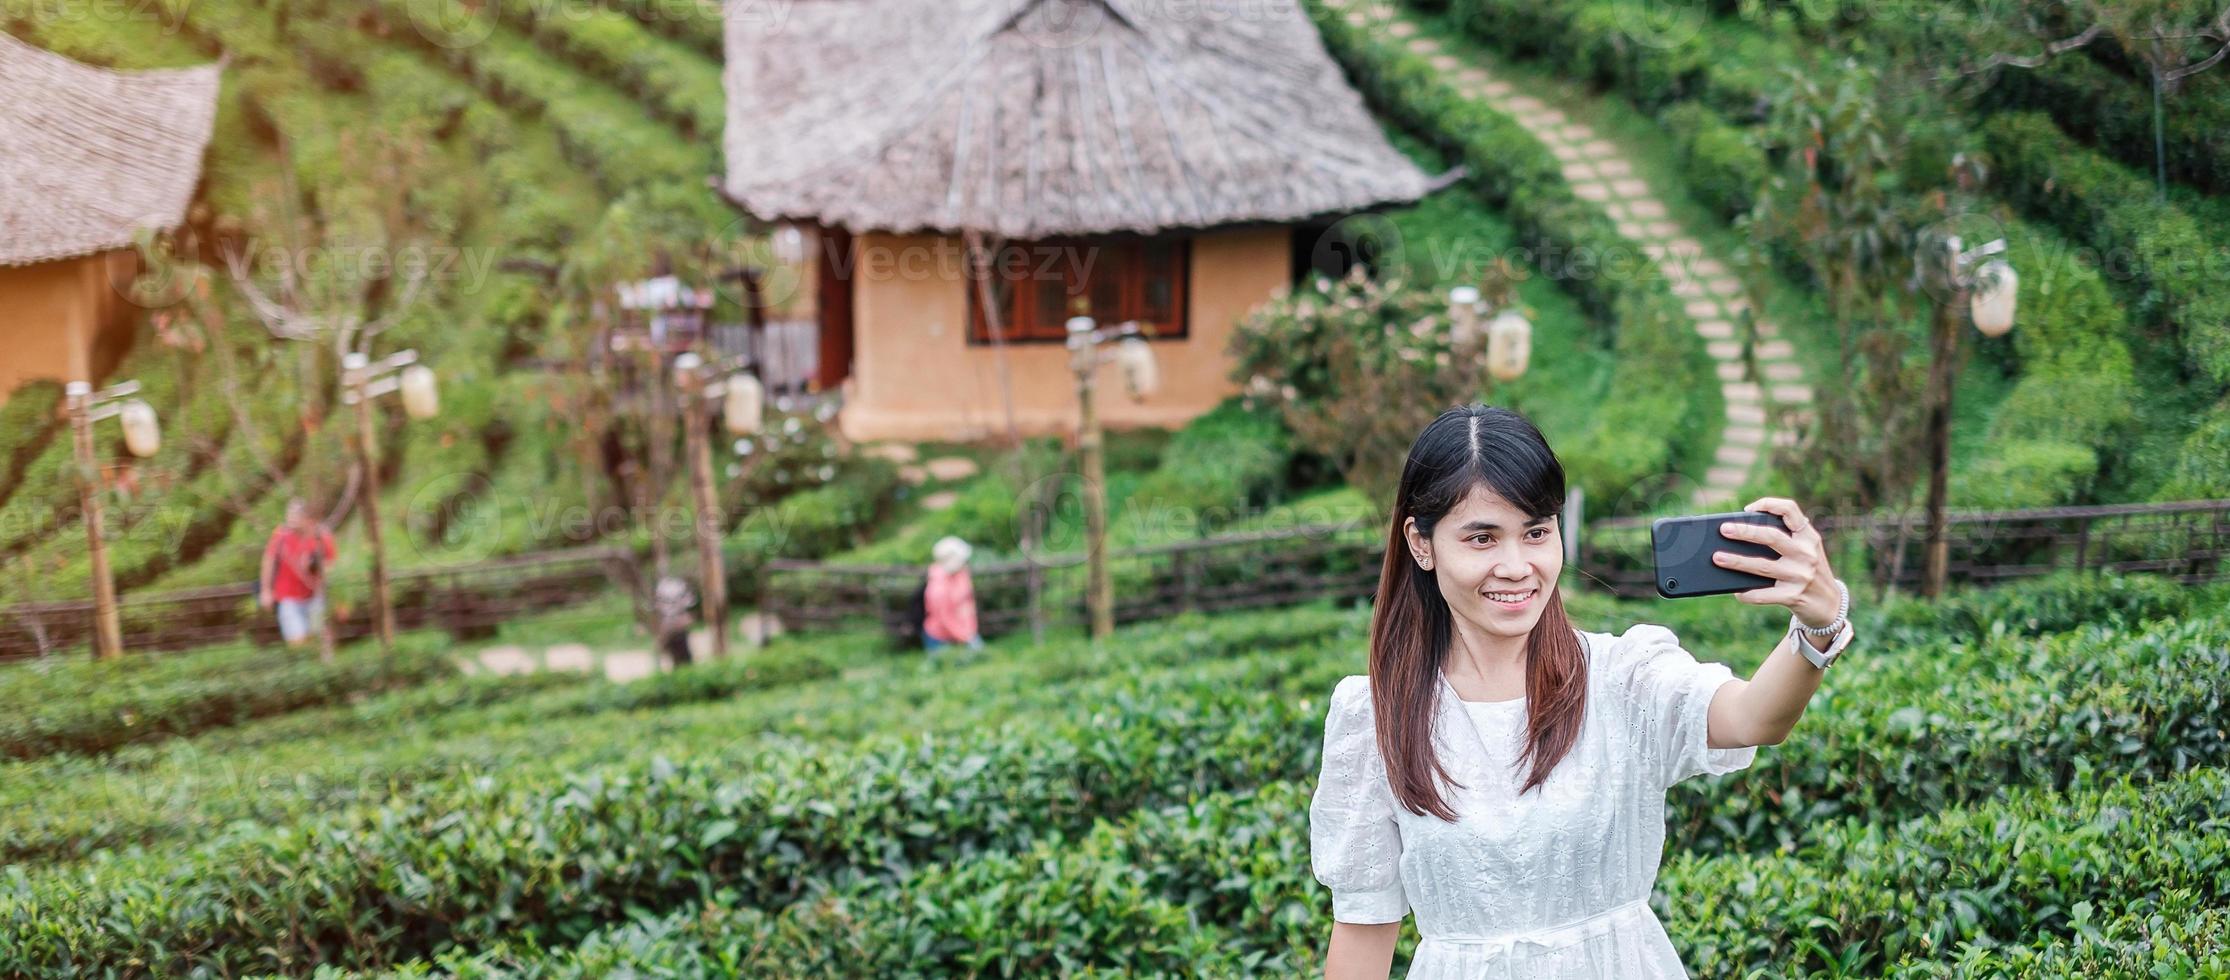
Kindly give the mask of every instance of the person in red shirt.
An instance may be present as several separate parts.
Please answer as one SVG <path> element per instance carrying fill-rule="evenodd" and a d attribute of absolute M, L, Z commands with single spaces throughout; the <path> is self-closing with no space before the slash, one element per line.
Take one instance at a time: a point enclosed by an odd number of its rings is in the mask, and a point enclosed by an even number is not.
<path fill-rule="evenodd" d="M 924 596 L 925 619 L 923 631 L 925 649 L 932 654 L 945 646 L 965 643 L 973 649 L 981 649 L 983 642 L 978 632 L 975 601 L 970 573 L 967 566 L 972 550 L 962 539 L 948 535 L 933 546 L 933 559 Z"/>
<path fill-rule="evenodd" d="M 276 606 L 278 623 L 286 643 L 292 648 L 323 632 L 325 571 L 337 554 L 332 534 L 310 517 L 306 503 L 297 497 L 287 503 L 285 523 L 274 531 L 267 544 L 261 563 L 259 603 L 266 610 Z"/>

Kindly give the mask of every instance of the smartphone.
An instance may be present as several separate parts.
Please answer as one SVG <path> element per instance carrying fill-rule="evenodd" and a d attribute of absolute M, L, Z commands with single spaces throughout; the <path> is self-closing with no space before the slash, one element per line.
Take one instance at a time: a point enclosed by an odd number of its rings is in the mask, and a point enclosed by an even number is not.
<path fill-rule="evenodd" d="M 1776 579 L 1718 566 L 1712 559 L 1713 552 L 1724 551 L 1771 559 L 1781 555 L 1766 544 L 1725 537 L 1719 530 L 1725 523 L 1736 522 L 1769 526 L 1787 532 L 1786 525 L 1778 515 L 1766 512 L 1741 511 L 1728 513 L 1660 518 L 1650 524 L 1656 591 L 1664 599 L 1729 594 L 1772 585 Z"/>

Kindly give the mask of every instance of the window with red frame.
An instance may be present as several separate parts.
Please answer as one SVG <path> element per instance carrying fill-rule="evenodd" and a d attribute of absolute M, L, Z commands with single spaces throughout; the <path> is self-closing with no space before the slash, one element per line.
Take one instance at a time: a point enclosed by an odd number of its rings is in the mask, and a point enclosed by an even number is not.
<path fill-rule="evenodd" d="M 1077 315 L 1091 315 L 1101 327 L 1132 320 L 1150 325 L 1156 339 L 1187 336 L 1186 296 L 1189 264 L 1189 239 L 1176 236 L 1106 236 L 1086 238 L 1053 238 L 1027 242 L 1009 241 L 994 253 L 989 284 L 992 301 L 1002 313 L 1001 327 L 1007 341 L 1066 341 L 1066 320 Z M 994 341 L 982 308 L 983 292 L 972 280 L 967 284 L 971 344 L 988 344 Z"/>

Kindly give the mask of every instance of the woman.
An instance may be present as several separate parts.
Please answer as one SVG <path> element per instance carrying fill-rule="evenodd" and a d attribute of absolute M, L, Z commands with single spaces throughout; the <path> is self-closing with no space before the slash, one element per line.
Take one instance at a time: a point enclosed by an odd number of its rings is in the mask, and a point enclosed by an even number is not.
<path fill-rule="evenodd" d="M 1442 414 L 1416 439 L 1402 472 L 1372 627 L 1368 674 L 1344 678 L 1331 697 L 1320 778 L 1310 806 L 1312 871 L 1331 892 L 1335 918 L 1325 975 L 1334 978 L 1386 978 L 1402 919 L 1414 909 L 1420 935 L 1409 978 L 1650 978 L 1687 976 L 1664 929 L 1647 904 L 1664 844 L 1664 792 L 1684 778 L 1747 768 L 1759 747 L 1784 740 L 1820 683 L 1822 670 L 1796 652 L 1793 626 L 1747 682 L 1720 663 L 1699 663 L 1664 626 L 1636 625 L 1617 636 L 1572 628 L 1557 593 L 1564 545 L 1557 518 L 1566 486 L 1560 463 L 1537 429 L 1514 411 L 1471 404 Z M 1834 629 L 1815 649 L 1848 643 L 1847 594 L 1829 568 L 1818 532 L 1792 501 L 1765 497 L 1744 509 L 1779 514 L 1791 531 L 1729 523 L 1726 536 L 1770 544 L 1777 560 L 1716 552 L 1720 565 L 1774 578 L 1776 584 L 1738 594 L 1740 602 L 1789 606 L 1796 624 Z"/>
<path fill-rule="evenodd" d="M 945 646 L 966 642 L 972 649 L 981 649 L 982 641 L 977 628 L 975 603 L 970 574 L 967 567 L 972 550 L 966 542 L 954 536 L 945 536 L 933 545 L 933 563 L 928 573 L 924 601 L 925 615 L 923 633 L 925 649 L 932 654 Z"/>

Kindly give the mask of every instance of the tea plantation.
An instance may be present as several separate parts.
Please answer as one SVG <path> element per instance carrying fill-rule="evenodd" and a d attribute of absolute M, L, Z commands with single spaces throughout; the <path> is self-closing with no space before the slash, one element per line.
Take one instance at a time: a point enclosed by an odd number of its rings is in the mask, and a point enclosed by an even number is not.
<path fill-rule="evenodd" d="M 1364 667 L 1368 610 L 1319 604 L 1126 628 L 1102 652 L 1070 640 L 1034 650 L 1015 637 L 936 666 L 845 638 L 781 639 L 760 651 L 623 685 L 543 677 L 467 679 L 354 650 L 295 690 L 352 692 L 274 702 L 264 666 L 222 652 L 179 656 L 122 683 L 109 665 L 6 669 L 12 710 L 41 706 L 40 723 L 6 728 L 0 847 L 0 975 L 801 976 L 1290 975 L 1320 971 L 1330 900 L 1310 875 L 1307 816 L 1329 690 Z M 2230 729 L 2230 623 L 2225 590 L 2097 577 L 2058 579 L 1865 610 L 1862 646 L 1829 677 L 1795 733 L 1743 772 L 1677 786 L 1668 813 L 1668 858 L 1652 900 L 1695 976 L 2214 976 L 2230 969 Z M 1775 640 L 1771 614 L 1723 603 L 1622 603 L 1583 593 L 1572 604 L 1583 629 L 1664 622 L 1697 654 L 1749 673 Z M 59 698 L 111 679 L 101 697 Z"/>

